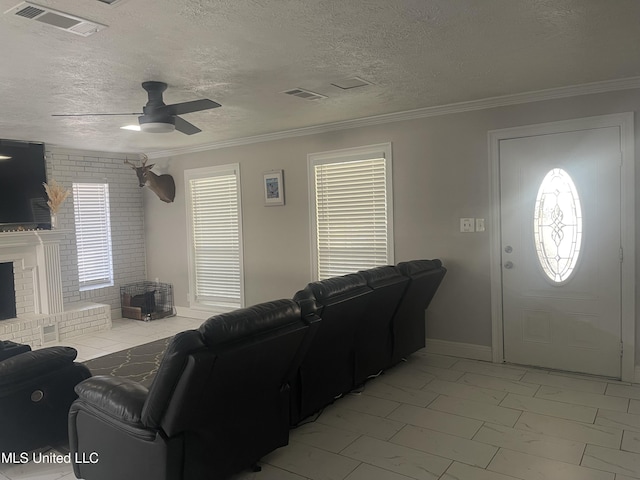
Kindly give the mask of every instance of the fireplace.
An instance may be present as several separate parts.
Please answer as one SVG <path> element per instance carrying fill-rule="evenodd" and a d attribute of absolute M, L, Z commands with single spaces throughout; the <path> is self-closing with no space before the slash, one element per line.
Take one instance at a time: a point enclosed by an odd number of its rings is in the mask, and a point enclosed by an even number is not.
<path fill-rule="evenodd" d="M 16 307 L 15 288 L 13 262 L 4 262 L 0 264 L 0 320 L 4 320 L 17 317 Z"/>
<path fill-rule="evenodd" d="M 64 231 L 36 230 L 38 231 L 8 232 L 0 232 L 0 262 L 7 263 L 12 266 L 16 294 L 15 295 L 16 309 L 18 318 L 23 314 L 55 314 L 63 311 L 63 300 L 60 262 L 59 243 L 67 237 Z"/>
<path fill-rule="evenodd" d="M 11 340 L 20 343 L 27 343 L 33 347 L 87 333 L 111 328 L 111 311 L 108 305 L 85 302 L 64 305 L 60 251 L 60 243 L 73 238 L 73 232 L 64 230 L 37 230 L 16 232 L 0 232 L 0 313 L 4 311 L 5 304 L 10 304 L 14 310 L 0 315 L 0 340 Z M 8 274 L 5 280 L 4 273 Z"/>

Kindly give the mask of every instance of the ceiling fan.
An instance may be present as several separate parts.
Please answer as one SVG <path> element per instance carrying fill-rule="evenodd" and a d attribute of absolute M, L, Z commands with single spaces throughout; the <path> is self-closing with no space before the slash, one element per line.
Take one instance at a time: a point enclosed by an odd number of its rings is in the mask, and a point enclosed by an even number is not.
<path fill-rule="evenodd" d="M 155 81 L 147 81 L 142 83 L 143 89 L 147 91 L 148 101 L 144 107 L 142 113 L 101 113 L 79 114 L 56 114 L 51 116 L 67 117 L 96 116 L 139 115 L 138 119 L 141 131 L 151 133 L 167 133 L 176 130 L 188 135 L 192 135 L 201 132 L 199 128 L 178 116 L 184 114 L 220 107 L 220 104 L 208 99 L 203 99 L 167 105 L 164 103 L 162 94 L 167 88 L 167 83 Z"/>

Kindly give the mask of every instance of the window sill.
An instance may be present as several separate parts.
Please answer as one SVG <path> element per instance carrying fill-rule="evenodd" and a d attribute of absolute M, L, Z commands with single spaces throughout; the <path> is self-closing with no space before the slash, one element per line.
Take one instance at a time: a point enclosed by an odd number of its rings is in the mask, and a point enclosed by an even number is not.
<path fill-rule="evenodd" d="M 113 287 L 115 283 L 111 282 L 107 282 L 109 283 L 94 284 L 90 285 L 82 286 L 79 287 L 79 291 L 81 292 L 99 289 L 104 288 Z"/>

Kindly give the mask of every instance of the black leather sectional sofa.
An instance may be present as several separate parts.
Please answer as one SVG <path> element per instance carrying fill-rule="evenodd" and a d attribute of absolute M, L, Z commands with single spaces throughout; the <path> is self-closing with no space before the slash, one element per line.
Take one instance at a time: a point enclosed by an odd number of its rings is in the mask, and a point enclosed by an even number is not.
<path fill-rule="evenodd" d="M 75 388 L 78 398 L 71 406 L 69 416 L 69 443 L 75 476 L 88 480 L 99 480 L 152 478 L 156 480 L 222 479 L 255 465 L 262 456 L 288 443 L 290 429 L 367 380 L 425 345 L 425 311 L 447 271 L 439 260 L 416 260 L 310 283 L 291 299 L 272 301 L 209 318 L 196 330 L 185 331 L 172 338 L 149 390 L 136 382 L 116 377 L 96 376 L 80 382 Z"/>
<path fill-rule="evenodd" d="M 290 300 L 276 300 L 212 317 L 195 330 L 185 331 L 175 336 L 170 343 L 152 385 L 148 390 L 137 383 L 113 377 L 91 377 L 75 387 L 79 397 L 71 407 L 69 418 L 70 448 L 75 457 L 85 458 L 95 451 L 100 456 L 97 463 L 74 463 L 74 474 L 86 480 L 98 480 L 152 478 L 159 480 L 190 479 L 222 479 L 256 464 L 262 456 L 288 443 L 289 429 L 408 355 L 425 346 L 425 311 L 447 271 L 439 260 L 416 260 L 310 283 Z"/>

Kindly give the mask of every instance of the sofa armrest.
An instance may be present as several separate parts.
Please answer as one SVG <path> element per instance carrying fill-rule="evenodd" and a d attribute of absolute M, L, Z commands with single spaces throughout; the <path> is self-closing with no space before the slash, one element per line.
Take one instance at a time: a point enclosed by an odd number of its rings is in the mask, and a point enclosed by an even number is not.
<path fill-rule="evenodd" d="M 69 444 L 74 473 L 77 478 L 96 479 L 130 479 L 147 478 L 157 480 L 169 480 L 181 478 L 181 470 L 183 458 L 183 441 L 181 437 L 168 439 L 159 429 L 145 426 L 141 420 L 142 409 L 148 395 L 147 389 L 136 382 L 128 379 L 108 376 L 95 376 L 78 384 L 75 390 L 79 397 L 70 407 L 68 418 Z M 99 455 L 99 461 L 94 463 L 76 460 L 87 457 Z"/>
<path fill-rule="evenodd" d="M 0 361 L 2 361 L 19 354 L 31 351 L 31 347 L 26 344 L 21 344 L 14 342 L 6 340 L 0 340 Z"/>
<path fill-rule="evenodd" d="M 143 427 L 142 420 L 142 410 L 148 395 L 148 389 L 133 380 L 109 376 L 94 376 L 76 385 L 75 390 L 78 396 L 78 401 L 83 402 L 99 412 L 115 420 L 137 427 Z"/>

